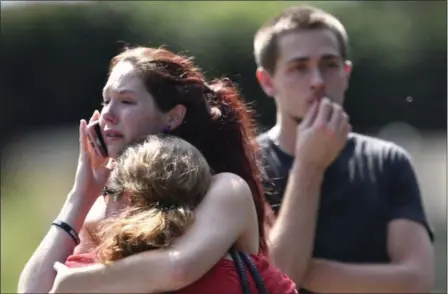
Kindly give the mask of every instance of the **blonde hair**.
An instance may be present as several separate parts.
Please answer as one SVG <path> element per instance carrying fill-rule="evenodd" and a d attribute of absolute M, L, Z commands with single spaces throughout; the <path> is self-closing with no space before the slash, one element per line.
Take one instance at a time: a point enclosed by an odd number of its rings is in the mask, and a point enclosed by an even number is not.
<path fill-rule="evenodd" d="M 194 219 L 194 214 L 193 210 L 202 200 L 209 187 L 211 180 L 211 172 L 208 164 L 203 156 L 195 147 L 178 137 L 162 135 L 151 135 L 141 144 L 137 144 L 126 149 L 119 158 L 109 180 L 106 192 L 111 198 L 119 199 L 125 196 L 129 202 L 129 206 L 122 211 L 118 216 L 103 222 L 100 228 L 99 237 L 101 241 L 96 254 L 98 261 L 106 264 L 136 253 L 153 249 L 169 247 L 177 237 L 183 234 L 186 229 Z"/>

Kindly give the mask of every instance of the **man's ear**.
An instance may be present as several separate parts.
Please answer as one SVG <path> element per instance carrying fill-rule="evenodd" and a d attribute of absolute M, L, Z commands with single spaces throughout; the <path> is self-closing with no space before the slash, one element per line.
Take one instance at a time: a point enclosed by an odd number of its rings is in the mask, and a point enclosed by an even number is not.
<path fill-rule="evenodd" d="M 275 96 L 275 88 L 271 74 L 268 71 L 261 67 L 258 67 L 256 71 L 256 77 L 261 87 L 267 96 L 271 97 Z"/>

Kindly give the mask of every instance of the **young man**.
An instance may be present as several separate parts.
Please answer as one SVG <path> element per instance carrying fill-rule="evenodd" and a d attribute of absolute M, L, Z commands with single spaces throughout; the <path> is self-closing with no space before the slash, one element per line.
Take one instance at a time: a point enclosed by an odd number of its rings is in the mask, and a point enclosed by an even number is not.
<path fill-rule="evenodd" d="M 301 293 L 324 292 L 341 293 L 409 293 L 414 292 L 429 293 L 433 282 L 433 261 L 432 234 L 425 215 L 415 174 L 408 154 L 400 147 L 390 142 L 350 132 L 351 128 L 342 106 L 352 67 L 347 57 L 348 37 L 342 24 L 334 17 L 323 11 L 310 7 L 298 6 L 289 8 L 269 22 L 257 32 L 254 43 L 255 55 L 258 66 L 256 76 L 265 93 L 275 100 L 277 111 L 276 125 L 258 138 L 263 148 L 266 171 L 272 185 L 268 189 L 268 198 L 278 214 L 277 220 L 270 234 L 270 249 L 273 261 L 302 287 Z"/>

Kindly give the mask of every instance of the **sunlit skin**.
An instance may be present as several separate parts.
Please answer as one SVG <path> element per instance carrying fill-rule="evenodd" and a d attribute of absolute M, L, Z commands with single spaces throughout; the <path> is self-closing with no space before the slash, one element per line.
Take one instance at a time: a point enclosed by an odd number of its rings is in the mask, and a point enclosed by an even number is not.
<path fill-rule="evenodd" d="M 99 121 L 101 128 L 110 157 L 116 157 L 119 152 L 131 142 L 141 137 L 151 134 L 160 133 L 167 124 L 167 114 L 162 113 L 156 105 L 154 99 L 145 87 L 141 79 L 137 76 L 133 65 L 129 62 L 119 62 L 113 69 L 103 90 L 103 106 Z"/>
<path fill-rule="evenodd" d="M 278 44 L 278 58 L 274 73 L 269 73 L 262 69 L 258 69 L 257 76 L 263 88 L 267 95 L 274 98 L 277 105 L 277 112 L 284 114 L 290 119 L 301 120 L 314 101 L 326 97 L 338 104 L 342 104 L 344 100 L 344 94 L 348 87 L 349 76 L 351 71 L 351 63 L 341 57 L 338 40 L 333 32 L 329 30 L 323 29 L 321 30 L 310 30 L 288 33 L 280 38 Z"/>

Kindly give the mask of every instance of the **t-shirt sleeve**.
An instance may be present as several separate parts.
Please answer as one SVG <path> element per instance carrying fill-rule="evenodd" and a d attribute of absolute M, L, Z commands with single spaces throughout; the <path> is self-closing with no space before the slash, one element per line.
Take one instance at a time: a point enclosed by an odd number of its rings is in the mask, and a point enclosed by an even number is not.
<path fill-rule="evenodd" d="M 390 186 L 392 190 L 390 194 L 391 199 L 390 212 L 389 216 L 390 220 L 399 219 L 408 219 L 422 224 L 427 230 L 431 240 L 434 241 L 434 233 L 427 219 L 423 205 L 419 186 L 417 178 L 412 164 L 410 155 L 403 149 L 395 145 L 391 154 L 391 170 L 392 174 L 390 176 L 391 184 Z"/>

